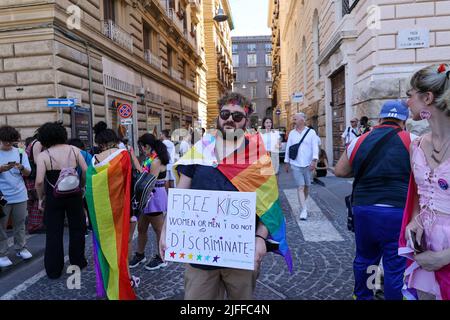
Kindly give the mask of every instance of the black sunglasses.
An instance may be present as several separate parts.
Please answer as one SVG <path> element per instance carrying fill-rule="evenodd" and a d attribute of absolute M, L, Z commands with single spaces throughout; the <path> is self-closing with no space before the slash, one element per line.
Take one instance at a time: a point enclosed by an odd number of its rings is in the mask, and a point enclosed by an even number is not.
<path fill-rule="evenodd" d="M 238 122 L 242 121 L 246 116 L 244 113 L 236 111 L 237 112 L 232 112 L 228 110 L 222 110 L 219 115 L 222 120 L 228 120 L 231 115 L 233 120 L 233 121 Z"/>

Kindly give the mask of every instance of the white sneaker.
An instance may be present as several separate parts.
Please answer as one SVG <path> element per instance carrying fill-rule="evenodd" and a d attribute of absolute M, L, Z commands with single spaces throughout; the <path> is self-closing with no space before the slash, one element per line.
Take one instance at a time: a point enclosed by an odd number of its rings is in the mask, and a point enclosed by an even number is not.
<path fill-rule="evenodd" d="M 12 265 L 13 264 L 11 260 L 7 257 L 6 256 L 4 257 L 0 257 L 0 267 L 8 267 Z"/>
<path fill-rule="evenodd" d="M 303 220 L 307 220 L 307 210 L 305 209 L 303 209 L 300 214 L 300 220 L 305 221 Z"/>
<path fill-rule="evenodd" d="M 15 254 L 19 257 L 19 255 L 22 259 L 27 260 L 32 258 L 32 254 L 25 248 Z"/>

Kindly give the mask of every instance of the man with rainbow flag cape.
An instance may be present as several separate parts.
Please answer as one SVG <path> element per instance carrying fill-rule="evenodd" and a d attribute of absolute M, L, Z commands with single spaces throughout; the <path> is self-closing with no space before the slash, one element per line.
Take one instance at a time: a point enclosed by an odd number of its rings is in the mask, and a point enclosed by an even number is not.
<path fill-rule="evenodd" d="M 217 122 L 217 131 L 210 134 L 205 134 L 173 167 L 174 174 L 177 179 L 177 187 L 189 189 L 249 192 L 256 192 L 256 210 L 257 216 L 255 258 L 255 271 L 197 265 L 187 265 L 185 273 L 185 299 L 192 300 L 202 299 L 207 300 L 224 299 L 225 291 L 228 298 L 233 300 L 252 299 L 261 261 L 267 250 L 267 238 L 278 244 L 276 252 L 284 257 L 290 271 L 292 272 L 292 260 L 286 239 L 286 225 L 284 216 L 280 205 L 277 181 L 272 165 L 270 157 L 264 148 L 264 144 L 259 134 L 243 134 L 251 111 L 251 103 L 243 96 L 237 93 L 229 93 L 218 101 L 220 112 Z M 166 248 L 164 228 L 161 238 L 160 249 L 162 258 Z"/>

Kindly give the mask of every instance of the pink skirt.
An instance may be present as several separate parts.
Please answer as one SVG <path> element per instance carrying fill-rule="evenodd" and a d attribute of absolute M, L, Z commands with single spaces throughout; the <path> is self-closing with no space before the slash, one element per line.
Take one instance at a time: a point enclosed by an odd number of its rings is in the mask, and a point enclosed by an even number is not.
<path fill-rule="evenodd" d="M 415 261 L 405 270 L 405 286 L 404 295 L 409 298 L 409 289 L 414 289 L 422 291 L 435 296 L 437 300 L 450 300 L 450 264 L 437 271 L 431 272 L 422 269 Z M 439 252 L 450 248 L 450 214 L 435 214 L 428 211 L 422 211 L 418 218 L 424 228 L 425 242 L 428 250 Z M 399 254 L 406 257 L 411 260 L 414 260 L 414 251 L 410 248 L 399 248 Z"/>

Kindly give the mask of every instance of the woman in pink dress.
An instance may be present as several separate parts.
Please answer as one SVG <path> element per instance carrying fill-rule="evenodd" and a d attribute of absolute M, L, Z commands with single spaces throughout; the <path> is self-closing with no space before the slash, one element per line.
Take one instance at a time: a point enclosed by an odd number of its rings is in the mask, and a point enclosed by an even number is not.
<path fill-rule="evenodd" d="M 407 205 L 404 216 L 400 244 L 399 253 L 409 258 L 409 265 L 405 272 L 405 296 L 409 298 L 450 300 L 450 149 L 450 66 L 446 64 L 427 67 L 414 74 L 411 80 L 411 88 L 408 92 L 408 104 L 413 115 L 413 120 L 427 119 L 430 125 L 431 132 L 415 140 L 411 146 L 411 161 L 413 176 L 410 182 Z"/>

